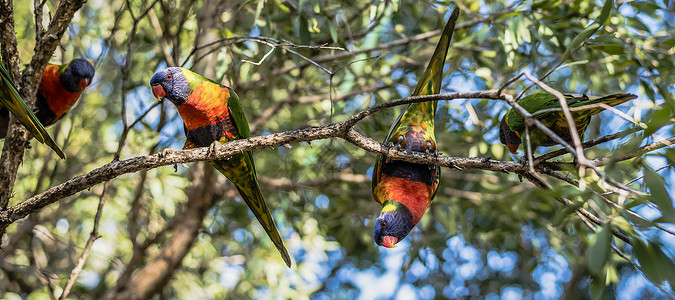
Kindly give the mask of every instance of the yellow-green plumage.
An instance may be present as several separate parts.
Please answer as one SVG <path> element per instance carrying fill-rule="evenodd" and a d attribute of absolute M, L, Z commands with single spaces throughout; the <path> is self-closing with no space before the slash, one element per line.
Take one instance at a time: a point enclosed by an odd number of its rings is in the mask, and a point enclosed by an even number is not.
<path fill-rule="evenodd" d="M 8 72 L 2 63 L 0 63 L 0 104 L 11 112 L 17 119 L 20 123 L 24 125 L 34 138 L 40 142 L 47 145 L 53 149 L 61 158 L 65 158 L 65 154 L 54 141 L 37 118 L 23 100 L 16 89 L 14 84 Z"/>
<path fill-rule="evenodd" d="M 151 81 L 153 92 L 157 98 L 166 97 L 175 105 L 184 123 L 186 135 L 186 142 L 184 148 L 204 147 L 209 146 L 214 142 L 226 143 L 233 140 L 251 137 L 248 123 L 241 103 L 236 93 L 228 87 L 222 86 L 195 73 L 185 69 L 176 67 L 172 67 L 156 72 Z M 251 151 L 208 162 L 223 174 L 235 185 L 241 196 L 260 223 L 278 250 L 287 265 L 291 267 L 291 260 L 265 201 L 259 185 Z"/>
<path fill-rule="evenodd" d="M 373 236 L 376 243 L 386 247 L 394 247 L 396 243 L 404 238 L 422 217 L 434 197 L 439 184 L 440 176 L 440 167 L 423 165 L 397 161 L 384 162 L 382 156 L 377 156 L 372 177 L 372 190 L 375 201 L 384 206 L 375 223 Z M 437 101 L 422 102 L 410 104 L 403 113 L 398 116 L 384 141 L 388 145 L 416 152 L 437 153 L 434 131 L 434 121 Z M 443 74 L 443 68 L 459 11 L 457 7 L 452 13 L 443 31 L 427 68 L 420 78 L 412 96 L 428 95 L 440 93 Z"/>
<path fill-rule="evenodd" d="M 553 95 L 548 93 L 536 93 L 527 96 L 518 101 L 518 104 L 531 113 L 545 125 L 567 142 L 571 142 L 571 137 L 569 127 L 562 111 L 541 112 L 550 109 L 561 109 L 559 100 Z M 580 137 L 583 141 L 584 134 L 592 116 L 599 113 L 605 109 L 598 104 L 602 103 L 611 106 L 615 106 L 637 97 L 635 95 L 624 93 L 620 93 L 602 97 L 589 98 L 585 95 L 577 96 L 566 94 L 565 97 L 570 108 Z M 506 126 L 500 126 L 500 139 L 502 143 L 513 146 L 513 149 L 517 149 L 517 145 L 521 143 L 525 143 L 525 118 L 514 109 L 510 109 L 504 116 L 502 121 Z M 539 146 L 550 146 L 558 144 L 547 135 L 539 130 L 533 128 L 530 132 L 530 141 L 534 150 Z M 517 134 L 517 138 L 512 137 L 513 133 Z"/>

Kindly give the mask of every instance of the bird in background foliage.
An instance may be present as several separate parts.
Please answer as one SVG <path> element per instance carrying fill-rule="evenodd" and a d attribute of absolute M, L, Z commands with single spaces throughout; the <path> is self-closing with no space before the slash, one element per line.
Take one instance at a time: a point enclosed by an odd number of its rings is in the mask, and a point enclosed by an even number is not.
<path fill-rule="evenodd" d="M 530 113 L 537 119 L 568 143 L 572 142 L 569 127 L 562 111 L 560 110 L 561 106 L 559 101 L 553 94 L 540 92 L 526 96 L 517 102 L 521 106 Z M 636 95 L 625 93 L 620 93 L 592 99 L 585 95 L 577 96 L 565 94 L 568 105 L 571 109 L 583 109 L 571 111 L 580 137 L 583 142 L 584 134 L 592 116 L 604 110 L 599 104 L 603 103 L 610 106 L 615 106 L 637 97 Z M 503 117 L 500 124 L 499 138 L 501 143 L 506 145 L 511 153 L 518 154 L 518 149 L 521 143 L 526 144 L 525 127 L 525 118 L 512 107 Z M 533 152 L 539 146 L 552 146 L 557 144 L 547 134 L 533 127 L 530 131 L 530 141 Z M 543 112 L 537 115 L 536 112 L 550 109 L 558 109 L 558 111 Z"/>
<path fill-rule="evenodd" d="M 32 113 L 30 109 L 20 96 L 8 72 L 2 63 L 0 63 L 0 103 L 2 108 L 0 108 L 0 139 L 6 136 L 9 124 L 9 113 L 11 112 L 17 119 L 20 123 L 24 125 L 31 134 L 37 140 L 53 149 L 61 158 L 66 158 L 63 152 L 46 131 L 44 127 L 36 116 Z"/>
<path fill-rule="evenodd" d="M 186 142 L 183 149 L 209 146 L 216 141 L 223 143 L 237 139 L 247 138 L 251 136 L 248 122 L 241 103 L 236 93 L 230 88 L 219 84 L 189 70 L 177 67 L 170 67 L 156 72 L 150 81 L 154 96 L 158 99 L 166 98 L 174 104 L 183 120 L 186 136 Z M 245 152 L 223 159 L 209 161 L 210 164 L 223 174 L 233 183 L 248 206 L 263 227 L 278 250 L 287 266 L 291 267 L 291 260 L 277 229 L 263 196 L 259 185 L 251 152 Z"/>
<path fill-rule="evenodd" d="M 35 105 L 34 114 L 42 125 L 46 127 L 53 124 L 65 116 L 65 115 L 75 104 L 84 90 L 90 83 L 95 74 L 95 70 L 91 63 L 84 59 L 74 59 L 70 63 L 63 65 L 57 65 L 51 64 L 46 67 L 39 86 Z M 0 111 L 0 137 L 4 138 L 7 132 L 8 116 L 7 111 Z"/>
<path fill-rule="evenodd" d="M 383 207 L 375 222 L 373 237 L 375 242 L 379 245 L 392 248 L 400 241 L 405 238 L 425 213 L 434 197 L 439 184 L 440 176 L 440 167 L 399 161 L 389 161 L 378 155 L 374 168 L 372 180 L 372 191 L 376 202 L 380 203 Z M 437 100 L 410 104 L 391 127 L 384 143 L 396 148 L 408 151 L 437 154 L 434 130 L 434 122 Z M 457 7 L 452 13 L 443 31 L 440 39 L 427 68 L 420 79 L 412 95 L 427 95 L 440 93 L 444 63 L 459 12 Z"/>

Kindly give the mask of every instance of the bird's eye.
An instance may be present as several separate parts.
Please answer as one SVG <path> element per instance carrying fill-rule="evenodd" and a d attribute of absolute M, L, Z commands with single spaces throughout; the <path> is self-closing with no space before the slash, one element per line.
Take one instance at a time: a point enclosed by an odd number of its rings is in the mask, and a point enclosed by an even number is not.
<path fill-rule="evenodd" d="M 172 80 L 172 74 L 170 73 L 166 75 L 166 79 L 170 80 L 171 78 Z"/>
<path fill-rule="evenodd" d="M 380 226 L 384 228 L 385 227 L 387 226 L 387 222 L 386 221 L 382 221 L 380 224 Z"/>

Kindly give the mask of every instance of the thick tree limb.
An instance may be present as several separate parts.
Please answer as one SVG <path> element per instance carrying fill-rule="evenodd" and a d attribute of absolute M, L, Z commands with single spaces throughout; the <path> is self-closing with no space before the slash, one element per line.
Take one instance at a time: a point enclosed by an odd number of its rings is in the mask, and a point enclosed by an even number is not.
<path fill-rule="evenodd" d="M 159 154 L 137 157 L 121 161 L 112 162 L 83 175 L 78 176 L 14 206 L 5 211 L 0 212 L 0 230 L 15 221 L 24 217 L 30 213 L 58 200 L 119 176 L 125 174 L 167 165 L 222 158 L 247 151 L 252 151 L 264 148 L 299 142 L 338 137 L 345 139 L 368 151 L 388 156 L 392 159 L 403 160 L 426 164 L 434 164 L 451 167 L 455 165 L 465 168 L 475 168 L 494 171 L 509 171 L 513 172 L 523 170 L 523 166 L 515 162 L 499 162 L 477 158 L 457 158 L 429 155 L 416 153 L 410 154 L 400 151 L 391 150 L 386 146 L 353 131 L 348 134 L 350 130 L 357 122 L 374 113 L 390 107 L 423 101 L 464 98 L 478 98 L 499 99 L 495 91 L 483 92 L 459 93 L 453 94 L 409 97 L 381 104 L 361 112 L 344 122 L 317 127 L 312 127 L 233 141 L 223 145 L 217 144 L 217 149 L 203 148 L 184 150 L 174 150 L 168 149 Z"/>
<path fill-rule="evenodd" d="M 22 74 L 18 71 L 19 65 L 19 58 L 16 49 L 16 39 L 14 35 L 12 1 L 4 0 L 0 2 L 0 14 L 5 20 L 0 27 L 0 40 L 3 44 L 3 54 L 11 56 L 5 59 L 12 63 L 7 67 L 16 80 L 20 74 L 22 80 L 15 81 L 19 86 L 19 92 L 29 106 L 33 106 L 39 83 L 45 68 L 60 39 L 70 23 L 75 12 L 82 7 L 86 0 L 63 0 L 59 2 L 49 26 L 36 43 L 33 57 L 30 63 Z M 2 154 L 0 158 L 0 209 L 5 208 L 9 201 L 16 177 L 17 170 L 23 159 L 24 148 L 29 136 L 27 130 L 17 123 L 12 121 L 5 141 Z M 0 236 L 4 235 L 4 227 L 0 226 Z"/>
<path fill-rule="evenodd" d="M 83 175 L 78 176 L 14 206 L 5 211 L 0 212 L 0 229 L 47 205 L 83 190 L 125 174 L 172 164 L 218 159 L 248 151 L 253 151 L 286 144 L 330 138 L 341 138 L 367 151 L 386 156 L 390 159 L 449 167 L 458 167 L 466 169 L 479 169 L 492 171 L 526 173 L 527 167 L 517 162 L 496 161 L 485 158 L 472 158 L 437 156 L 419 153 L 409 153 L 392 149 L 370 138 L 364 136 L 354 130 L 353 126 L 362 119 L 374 113 L 390 107 L 417 102 L 436 100 L 448 100 L 462 98 L 477 98 L 500 99 L 505 96 L 500 96 L 494 91 L 481 92 L 459 93 L 452 94 L 408 97 L 381 104 L 356 114 L 346 121 L 322 126 L 288 131 L 245 139 L 232 141 L 225 144 L 215 144 L 209 147 L 185 150 L 177 150 L 167 149 L 161 153 L 153 155 L 137 157 L 121 161 L 112 162 Z"/>

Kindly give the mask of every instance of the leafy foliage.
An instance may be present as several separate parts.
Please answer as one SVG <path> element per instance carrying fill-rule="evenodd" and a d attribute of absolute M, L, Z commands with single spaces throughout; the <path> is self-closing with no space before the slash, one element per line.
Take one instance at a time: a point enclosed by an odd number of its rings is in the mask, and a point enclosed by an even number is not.
<path fill-rule="evenodd" d="M 97 75 L 73 112 L 48 130 L 69 158 L 59 161 L 48 149 L 33 142 L 21 165 L 10 206 L 46 189 L 112 161 L 117 154 L 124 159 L 184 145 L 183 125 L 175 109 L 166 104 L 155 105 L 148 82 L 155 70 L 175 62 L 234 88 L 242 101 L 254 136 L 340 121 L 367 107 L 409 95 L 432 53 L 440 30 L 455 4 L 462 10 L 448 58 L 442 92 L 500 89 L 524 70 L 539 78 L 554 70 L 544 81 L 559 91 L 598 96 L 621 92 L 638 94 L 639 98 L 617 108 L 636 122 L 645 122 L 647 129 L 584 151 L 589 159 L 610 157 L 601 168 L 608 177 L 651 196 L 628 196 L 616 194 L 591 171 L 581 179 L 576 168 L 559 172 L 570 179 L 589 182 L 586 190 L 546 176 L 553 189 L 541 190 L 517 175 L 471 170 L 444 170 L 436 197 L 428 213 L 398 249 L 376 249 L 371 236 L 373 222 L 380 208 L 370 193 L 370 177 L 376 156 L 341 140 L 322 140 L 254 152 L 256 167 L 264 193 L 294 262 L 294 269 L 286 269 L 276 250 L 225 177 L 214 175 L 210 187 L 220 199 L 208 210 L 192 246 L 167 284 L 153 293 L 175 298 L 329 298 L 418 297 L 515 296 L 544 298 L 614 296 L 621 294 L 634 299 L 673 291 L 673 248 L 673 219 L 673 170 L 673 149 L 650 151 L 628 160 L 618 160 L 643 145 L 674 136 L 673 119 L 675 86 L 673 1 L 454 1 L 335 1 L 329 0 L 275 1 L 160 0 L 148 3 L 144 1 L 89 1 L 77 14 L 51 61 L 64 63 L 77 56 L 94 59 Z M 106 204 L 100 222 L 99 235 L 71 294 L 100 299 L 158 254 L 171 237 L 200 174 L 198 164 L 151 170 L 110 180 L 105 189 Z M 103 185 L 61 200 L 10 226 L 2 241 L 0 288 L 8 298 L 58 296 L 91 232 Z M 509 105 L 496 100 L 455 100 L 438 102 L 436 139 L 439 151 L 449 156 L 515 160 L 498 141 L 499 120 Z M 15 20 L 22 64 L 30 58 L 35 41 L 34 7 L 15 1 Z M 590 139 L 634 127 L 630 122 L 608 110 L 593 119 L 585 136 Z M 380 142 L 402 106 L 366 118 L 355 129 Z M 585 208 L 607 222 L 595 233 L 582 223 L 574 208 Z M 533 83 L 521 78 L 506 86 L 507 93 L 518 95 Z M 636 260 L 640 270 L 610 250 L 612 245 Z M 631 238 L 632 246 L 610 235 L 612 228 Z M 566 197 L 573 205 L 565 207 L 555 198 Z M 43 18 L 56 7 L 48 0 Z M 149 113 L 128 130 L 124 130 L 149 109 Z M 604 201 L 602 196 L 619 205 L 618 209 Z M 569 155 L 552 160 L 572 161 Z"/>

